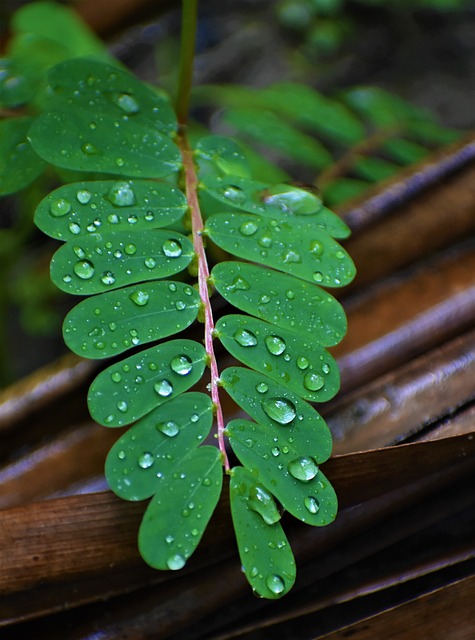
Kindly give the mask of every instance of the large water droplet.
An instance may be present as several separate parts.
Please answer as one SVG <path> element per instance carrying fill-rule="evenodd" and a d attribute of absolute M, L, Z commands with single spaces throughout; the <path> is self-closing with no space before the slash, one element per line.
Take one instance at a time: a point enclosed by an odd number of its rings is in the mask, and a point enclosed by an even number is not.
<path fill-rule="evenodd" d="M 113 98 L 113 100 L 121 110 L 128 114 L 136 114 L 139 110 L 139 105 L 135 97 L 129 94 L 124 93 L 118 95 Z"/>
<path fill-rule="evenodd" d="M 296 252 L 292 250 L 290 250 L 284 255 L 283 259 L 283 263 L 297 263 L 301 262 L 301 255 Z"/>
<path fill-rule="evenodd" d="M 249 290 L 250 286 L 248 282 L 243 278 L 239 276 L 238 276 L 233 280 L 232 287 L 233 289 L 244 290 Z"/>
<path fill-rule="evenodd" d="M 250 509 L 259 514 L 268 525 L 273 524 L 279 520 L 281 516 L 271 495 L 262 487 L 258 485 L 256 485 L 251 488 L 248 504 Z"/>
<path fill-rule="evenodd" d="M 111 375 L 111 377 L 112 381 L 117 383 L 121 381 L 122 379 L 122 377 L 120 373 L 118 372 L 113 372 Z"/>
<path fill-rule="evenodd" d="M 330 366 L 326 363 L 322 365 L 322 370 L 324 374 L 329 374 L 330 372 Z"/>
<path fill-rule="evenodd" d="M 162 248 L 164 255 L 168 257 L 177 257 L 181 256 L 182 252 L 182 248 L 179 242 L 170 238 L 163 243 Z"/>
<path fill-rule="evenodd" d="M 248 330 L 244 329 L 238 329 L 233 336 L 235 340 L 239 344 L 244 347 L 249 347 L 256 346 L 258 342 L 257 338 L 254 333 Z"/>
<path fill-rule="evenodd" d="M 262 394 L 267 392 L 269 388 L 267 383 L 263 382 L 261 382 L 256 385 L 256 390 L 257 392 Z"/>
<path fill-rule="evenodd" d="M 123 413 L 127 412 L 128 408 L 128 406 L 127 402 L 123 401 L 119 401 L 117 404 L 117 408 Z"/>
<path fill-rule="evenodd" d="M 259 237 L 258 243 L 261 247 L 266 248 L 270 248 L 272 245 L 272 240 L 269 236 L 263 235 L 260 239 Z"/>
<path fill-rule="evenodd" d="M 308 372 L 304 377 L 303 383 L 306 388 L 311 391 L 316 391 L 321 389 L 324 385 L 324 380 L 322 376 L 313 372 Z"/>
<path fill-rule="evenodd" d="M 251 236 L 256 233 L 257 229 L 258 231 L 258 226 L 255 222 L 251 221 L 246 221 L 241 224 L 239 228 L 240 233 L 245 236 Z"/>
<path fill-rule="evenodd" d="M 175 437 L 179 432 L 179 428 L 177 423 L 173 421 L 169 421 L 161 423 L 156 425 L 156 429 L 161 432 L 165 435 L 169 437 Z"/>
<path fill-rule="evenodd" d="M 319 511 L 320 507 L 319 500 L 312 496 L 309 496 L 304 499 L 304 504 L 307 509 L 311 514 L 315 514 Z"/>
<path fill-rule="evenodd" d="M 109 271 L 107 271 L 102 274 L 101 278 L 101 282 L 106 285 L 111 285 L 115 283 L 115 277 L 113 273 Z"/>
<path fill-rule="evenodd" d="M 136 253 L 137 249 L 137 248 L 134 244 L 130 243 L 126 245 L 124 249 L 126 254 L 129 255 L 133 255 Z"/>
<path fill-rule="evenodd" d="M 271 354 L 276 355 L 281 355 L 285 351 L 286 347 L 286 343 L 281 337 L 273 335 L 265 337 L 265 343 L 267 348 Z"/>
<path fill-rule="evenodd" d="M 265 413 L 273 420 L 281 424 L 288 424 L 296 417 L 296 410 L 294 405 L 290 400 L 283 398 L 267 398 L 262 401 L 262 407 Z"/>
<path fill-rule="evenodd" d="M 227 199 L 233 202 L 238 203 L 243 203 L 246 201 L 247 197 L 244 191 L 241 187 L 233 185 L 229 185 L 219 192 Z"/>
<path fill-rule="evenodd" d="M 73 235 L 77 235 L 81 233 L 81 228 L 79 224 L 74 222 L 71 222 L 68 226 L 69 230 Z"/>
<path fill-rule="evenodd" d="M 304 356 L 301 356 L 297 358 L 296 363 L 298 368 L 302 370 L 304 370 L 308 368 L 310 363 L 309 364 L 309 360 Z"/>
<path fill-rule="evenodd" d="M 53 200 L 50 205 L 50 214 L 54 217 L 61 217 L 68 214 L 71 210 L 71 203 L 67 200 L 63 198 L 58 198 L 60 199 Z"/>
<path fill-rule="evenodd" d="M 186 561 L 184 557 L 180 554 L 176 554 L 171 556 L 167 559 L 167 565 L 170 570 L 177 570 L 181 569 L 185 565 Z"/>
<path fill-rule="evenodd" d="M 140 290 L 137 290 L 130 294 L 129 297 L 131 301 L 138 306 L 144 306 L 148 303 L 149 297 L 149 296 L 148 292 Z"/>
<path fill-rule="evenodd" d="M 173 387 L 170 383 L 170 382 L 166 380 L 161 381 L 154 384 L 154 389 L 158 395 L 162 397 L 166 397 L 170 396 L 173 392 Z"/>
<path fill-rule="evenodd" d="M 170 365 L 172 370 L 179 375 L 184 376 L 190 373 L 192 369 L 192 364 L 191 359 L 184 355 L 174 357 Z"/>
<path fill-rule="evenodd" d="M 148 452 L 144 452 L 140 457 L 139 455 L 138 462 L 139 466 L 143 469 L 147 469 L 151 467 L 153 465 L 154 461 L 154 457 L 152 453 Z"/>
<path fill-rule="evenodd" d="M 114 183 L 109 190 L 106 196 L 107 200 L 117 207 L 125 207 L 134 205 L 136 201 L 135 194 L 129 183 L 125 181 L 120 181 Z"/>
<path fill-rule="evenodd" d="M 285 588 L 285 584 L 283 578 L 278 575 L 274 574 L 267 577 L 266 582 L 267 586 L 271 592 L 277 595 L 283 592 Z"/>
<path fill-rule="evenodd" d="M 90 201 L 92 196 L 91 192 L 86 189 L 82 189 L 77 192 L 76 197 L 79 203 L 84 205 L 89 203 Z"/>
<path fill-rule="evenodd" d="M 92 278 L 94 274 L 95 270 L 93 265 L 90 261 L 86 260 L 80 260 L 72 267 L 75 273 L 80 279 L 86 280 Z"/>
<path fill-rule="evenodd" d="M 303 482 L 307 482 L 313 479 L 317 475 L 318 471 L 318 467 L 313 459 L 309 457 L 301 457 L 291 461 L 288 465 L 288 471 L 294 478 Z"/>
<path fill-rule="evenodd" d="M 156 261 L 154 258 L 150 257 L 145 259 L 144 263 L 147 268 L 153 269 L 156 265 Z"/>
<path fill-rule="evenodd" d="M 315 282 L 320 283 L 323 281 L 323 274 L 319 271 L 317 271 L 313 273 L 312 277 Z"/>
<path fill-rule="evenodd" d="M 321 256 L 323 254 L 324 248 L 323 244 L 319 241 L 317 240 L 312 240 L 310 244 L 310 252 L 315 255 L 317 256 Z"/>

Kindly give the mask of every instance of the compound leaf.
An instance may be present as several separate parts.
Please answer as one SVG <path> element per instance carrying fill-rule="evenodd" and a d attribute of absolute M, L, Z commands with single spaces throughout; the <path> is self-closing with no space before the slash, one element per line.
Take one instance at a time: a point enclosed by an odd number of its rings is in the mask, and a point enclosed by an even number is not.
<path fill-rule="evenodd" d="M 280 216 L 273 219 L 264 218 L 255 214 L 237 213 L 230 213 L 225 216 L 217 214 L 207 220 L 204 232 L 220 247 L 236 256 L 252 261 L 260 263 L 311 282 L 316 282 L 327 287 L 338 287 L 346 285 L 354 278 L 355 270 L 353 263 L 348 255 L 339 244 L 313 224 L 288 216 Z"/>
<path fill-rule="evenodd" d="M 236 358 L 246 365 L 280 383 L 306 400 L 317 402 L 323 402 L 329 400 L 337 393 L 340 383 L 338 366 L 329 352 L 308 336 L 285 329 L 275 327 L 267 322 L 243 315 L 226 315 L 217 322 L 215 333 L 225 348 Z"/>
<path fill-rule="evenodd" d="M 194 255 L 193 247 L 189 239 L 178 232 L 167 230 L 157 229 L 151 232 L 143 231 L 122 231 L 92 234 L 81 238 L 76 242 L 69 242 L 60 247 L 53 257 L 51 264 L 51 278 L 58 288 L 72 294 L 87 295 L 99 293 L 138 282 L 168 277 L 181 271 L 190 263 Z"/>
<path fill-rule="evenodd" d="M 280 517 L 272 497 L 248 470 L 242 467 L 235 467 L 232 471 L 230 483 L 230 507 L 243 571 L 254 591 L 259 596 L 271 599 L 282 597 L 291 589 L 295 581 L 296 573 L 295 561 L 289 544 L 281 525 L 278 521 Z"/>
<path fill-rule="evenodd" d="M 111 490 L 122 499 L 135 501 L 150 498 L 161 484 L 157 481 L 163 477 L 156 474 L 173 473 L 181 459 L 197 448 L 208 435 L 213 421 L 212 403 L 208 395 L 191 391 L 173 399 L 158 407 L 142 418 L 117 440 L 107 456 L 105 468 L 106 476 Z"/>
<path fill-rule="evenodd" d="M 346 331 L 346 317 L 340 303 L 333 297 L 316 285 L 297 279 L 291 276 L 255 265 L 231 261 L 216 264 L 212 271 L 212 278 L 217 291 L 232 305 L 245 312 L 283 328 L 311 336 L 315 341 L 324 346 L 336 345 L 343 337 Z"/>
<path fill-rule="evenodd" d="M 103 425 L 113 427 L 127 425 L 148 413 L 157 406 L 176 397 L 193 386 L 203 375 L 206 359 L 206 355 L 203 345 L 191 340 L 179 339 L 166 342 L 135 354 L 116 364 L 112 365 L 100 373 L 93 382 L 89 390 L 88 401 L 89 410 L 93 419 Z"/>
<path fill-rule="evenodd" d="M 84 357 L 93 358 L 102 358 L 117 355 L 133 347 L 170 336 L 186 328 L 195 320 L 200 306 L 199 294 L 195 289 L 181 282 L 164 281 L 160 282 L 143 283 L 83 300 L 68 313 L 63 324 L 63 333 L 65 342 L 72 351 Z"/>
<path fill-rule="evenodd" d="M 164 469 L 158 479 L 157 492 L 147 508 L 140 527 L 138 539 L 140 553 L 148 564 L 157 569 L 180 570 L 196 548 L 215 508 L 221 492 L 223 475 L 219 449 L 211 446 L 202 446 L 176 461 L 171 469 Z"/>
<path fill-rule="evenodd" d="M 44 198 L 38 206 L 35 215 L 35 223 L 47 235 L 64 241 L 76 239 L 81 236 L 99 232 L 104 233 L 108 231 L 150 229 L 168 226 L 176 222 L 182 217 L 188 206 L 185 195 L 178 189 L 168 184 L 142 180 L 127 180 L 115 181 L 87 181 L 65 185 L 57 189 Z"/>

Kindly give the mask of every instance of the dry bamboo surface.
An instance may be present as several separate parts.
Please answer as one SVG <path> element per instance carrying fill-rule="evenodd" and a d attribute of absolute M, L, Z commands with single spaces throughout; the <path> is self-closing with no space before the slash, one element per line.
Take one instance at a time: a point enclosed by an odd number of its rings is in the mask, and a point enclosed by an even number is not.
<path fill-rule="evenodd" d="M 37 639 L 91 639 L 146 638 L 180 640 L 295 637 L 312 639 L 348 637 L 410 639 L 414 637 L 473 638 L 473 622 L 464 613 L 469 597 L 473 598 L 475 441 L 474 433 L 475 269 L 472 233 L 475 219 L 474 166 L 467 164 L 427 191 L 407 196 L 405 204 L 361 225 L 348 245 L 361 272 L 356 282 L 341 298 L 349 317 L 349 335 L 335 351 L 342 373 L 342 394 L 321 409 L 334 434 L 336 455 L 322 467 L 339 494 L 340 512 L 334 525 L 316 530 L 283 517 L 300 567 L 295 590 L 276 606 L 253 598 L 239 570 L 225 494 L 197 553 L 183 572 L 154 572 L 142 563 L 136 549 L 136 534 L 144 504 L 122 502 L 108 492 L 73 495 L 96 485 L 106 452 L 121 430 L 108 430 L 90 423 L 85 414 L 84 392 L 96 369 L 72 357 L 5 392 L 0 407 L 2 446 L 0 453 L 0 530 L 3 542 L 0 553 L 0 622 L 5 639 L 19 635 Z M 225 407 L 228 417 L 236 410 L 231 403 Z M 61 493 L 72 494 L 46 500 Z"/>

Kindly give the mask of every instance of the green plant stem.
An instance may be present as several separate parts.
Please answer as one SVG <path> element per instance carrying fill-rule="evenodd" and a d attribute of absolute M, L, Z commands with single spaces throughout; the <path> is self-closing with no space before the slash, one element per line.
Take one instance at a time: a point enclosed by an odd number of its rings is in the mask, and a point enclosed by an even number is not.
<path fill-rule="evenodd" d="M 181 126 L 186 125 L 188 119 L 190 96 L 191 91 L 196 38 L 197 20 L 197 10 L 198 0 L 183 0 L 180 54 L 178 85 L 177 95 L 175 108 L 178 121 Z"/>
<path fill-rule="evenodd" d="M 202 234 L 204 225 L 198 199 L 198 180 L 193 159 L 193 152 L 189 145 L 186 135 L 182 131 L 178 138 L 178 143 L 182 156 L 187 198 L 190 210 L 193 243 L 198 263 L 198 288 L 204 311 L 205 336 L 204 341 L 207 354 L 211 377 L 210 384 L 210 392 L 215 409 L 217 425 L 218 445 L 223 457 L 223 463 L 226 471 L 231 470 L 225 447 L 224 432 L 224 418 L 219 395 L 219 372 L 216 355 L 214 351 L 213 336 L 215 327 L 209 292 L 209 280 L 210 276 Z"/>

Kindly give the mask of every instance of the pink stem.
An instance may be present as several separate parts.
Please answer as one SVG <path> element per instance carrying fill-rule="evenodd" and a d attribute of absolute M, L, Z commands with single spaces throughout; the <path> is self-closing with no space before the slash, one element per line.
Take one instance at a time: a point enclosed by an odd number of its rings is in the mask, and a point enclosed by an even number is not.
<path fill-rule="evenodd" d="M 202 233 L 204 226 L 198 199 L 198 182 L 193 157 L 193 152 L 184 133 L 180 133 L 178 140 L 183 162 L 187 197 L 190 210 L 193 242 L 195 251 L 198 261 L 198 284 L 200 297 L 205 311 L 205 347 L 209 360 L 211 378 L 210 387 L 211 397 L 215 407 L 217 423 L 218 445 L 223 457 L 223 463 L 226 471 L 231 470 L 225 447 L 224 432 L 224 418 L 219 396 L 219 372 L 213 342 L 214 322 L 208 286 L 209 276 L 209 270 L 203 240 Z"/>

